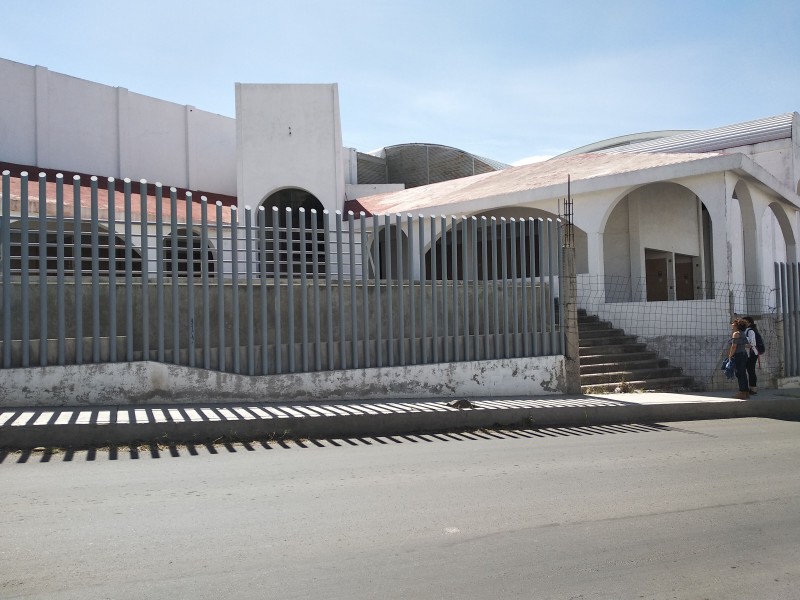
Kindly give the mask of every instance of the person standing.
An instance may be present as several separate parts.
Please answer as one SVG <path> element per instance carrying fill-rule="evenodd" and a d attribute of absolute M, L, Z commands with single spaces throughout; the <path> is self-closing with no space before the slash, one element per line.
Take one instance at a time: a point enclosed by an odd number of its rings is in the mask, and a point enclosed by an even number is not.
<path fill-rule="evenodd" d="M 759 359 L 759 354 L 756 333 L 757 328 L 752 317 L 746 316 L 741 318 L 746 322 L 747 326 L 745 332 L 749 347 L 746 369 L 748 378 L 748 382 L 749 394 L 757 394 L 757 384 L 756 365 Z"/>
<path fill-rule="evenodd" d="M 731 324 L 732 334 L 728 357 L 734 361 L 736 375 L 739 391 L 733 398 L 743 400 L 749 398 L 748 376 L 747 371 L 748 349 L 748 342 L 745 332 L 747 328 L 747 322 L 743 319 L 740 318 L 732 320 Z"/>

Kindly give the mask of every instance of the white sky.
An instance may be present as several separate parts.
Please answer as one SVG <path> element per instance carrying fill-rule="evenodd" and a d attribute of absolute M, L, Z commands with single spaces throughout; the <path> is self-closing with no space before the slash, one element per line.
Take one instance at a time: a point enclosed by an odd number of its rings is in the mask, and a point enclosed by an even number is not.
<path fill-rule="evenodd" d="M 800 110 L 800 2 L 794 0 L 581 0 L 553 2 L 534 0 L 343 0 L 336 2 L 301 0 L 126 0 L 1 0 L 0 5 L 0 57 L 226 115 L 235 117 L 234 83 L 338 83 L 344 145 L 364 151 L 405 142 L 441 143 L 508 163 L 535 156 L 549 156 L 617 135 L 653 130 L 710 128 Z"/>

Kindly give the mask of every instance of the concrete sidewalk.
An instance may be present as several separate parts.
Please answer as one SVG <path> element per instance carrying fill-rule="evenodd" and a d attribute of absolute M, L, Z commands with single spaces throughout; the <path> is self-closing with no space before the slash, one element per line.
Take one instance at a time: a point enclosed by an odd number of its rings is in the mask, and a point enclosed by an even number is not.
<path fill-rule="evenodd" d="M 415 434 L 478 428 L 576 426 L 755 417 L 800 419 L 800 389 L 763 390 L 749 400 L 737 400 L 729 397 L 732 392 L 690 393 L 643 393 L 471 399 L 463 408 L 451 406 L 448 400 L 363 401 L 304 403 L 224 403 L 107 406 L 101 407 L 10 408 L 0 409 L 0 449 L 29 449 L 39 447 L 82 447 L 155 443 L 164 444 L 263 439 L 339 438 Z"/>

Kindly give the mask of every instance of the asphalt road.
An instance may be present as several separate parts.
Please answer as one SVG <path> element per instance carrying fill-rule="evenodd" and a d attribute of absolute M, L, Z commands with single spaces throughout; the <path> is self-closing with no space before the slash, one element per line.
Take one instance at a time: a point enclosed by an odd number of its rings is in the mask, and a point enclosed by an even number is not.
<path fill-rule="evenodd" d="M 102 450 L 59 454 L 0 454 L 0 598 L 94 599 L 191 598 L 339 598 L 343 599 L 516 598 L 800 599 L 800 422 L 742 419 L 684 423 L 358 439 L 295 443 Z"/>

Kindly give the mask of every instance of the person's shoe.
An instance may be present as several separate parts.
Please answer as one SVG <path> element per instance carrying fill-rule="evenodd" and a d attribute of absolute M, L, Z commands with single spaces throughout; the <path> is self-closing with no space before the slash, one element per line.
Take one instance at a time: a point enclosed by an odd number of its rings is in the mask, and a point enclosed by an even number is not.
<path fill-rule="evenodd" d="M 757 390 L 752 388 L 749 390 L 749 394 L 754 395 L 758 394 L 757 393 Z"/>
<path fill-rule="evenodd" d="M 732 398 L 742 400 L 748 399 L 749 397 L 749 393 L 747 392 L 739 392 L 733 396 L 732 397 Z"/>

